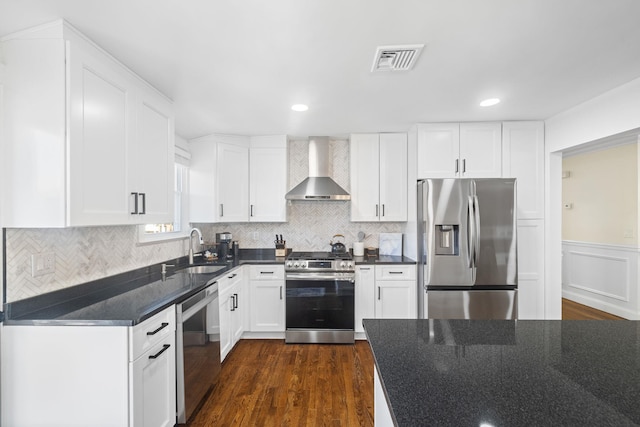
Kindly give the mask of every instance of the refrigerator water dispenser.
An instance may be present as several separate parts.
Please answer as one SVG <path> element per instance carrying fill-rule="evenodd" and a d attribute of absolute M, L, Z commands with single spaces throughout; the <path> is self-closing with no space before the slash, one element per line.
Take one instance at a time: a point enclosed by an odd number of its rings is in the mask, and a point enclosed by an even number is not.
<path fill-rule="evenodd" d="M 435 255 L 459 255 L 459 225 L 435 225 Z"/>

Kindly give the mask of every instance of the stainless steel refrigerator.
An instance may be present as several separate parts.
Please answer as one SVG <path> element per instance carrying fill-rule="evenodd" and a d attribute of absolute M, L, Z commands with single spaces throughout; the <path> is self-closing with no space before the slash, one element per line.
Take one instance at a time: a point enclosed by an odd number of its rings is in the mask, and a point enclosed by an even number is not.
<path fill-rule="evenodd" d="M 418 181 L 418 247 L 419 313 L 421 317 L 448 319 L 517 319 L 517 272 L 516 179 L 426 179 Z"/>

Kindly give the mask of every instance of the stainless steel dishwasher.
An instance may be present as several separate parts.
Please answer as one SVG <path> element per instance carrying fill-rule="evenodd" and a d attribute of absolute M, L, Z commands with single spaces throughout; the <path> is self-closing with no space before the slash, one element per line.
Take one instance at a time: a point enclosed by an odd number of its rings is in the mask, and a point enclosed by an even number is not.
<path fill-rule="evenodd" d="M 177 352 L 176 356 L 177 372 L 177 420 L 179 424 L 185 424 L 199 407 L 204 399 L 216 383 L 221 369 L 218 286 L 217 282 L 213 281 L 209 286 L 183 302 L 177 305 L 176 344 Z"/>

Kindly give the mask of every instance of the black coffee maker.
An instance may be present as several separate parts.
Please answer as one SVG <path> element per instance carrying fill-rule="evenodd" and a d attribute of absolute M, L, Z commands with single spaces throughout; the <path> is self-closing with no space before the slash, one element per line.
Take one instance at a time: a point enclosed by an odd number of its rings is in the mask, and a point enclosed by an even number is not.
<path fill-rule="evenodd" d="M 218 256 L 218 260 L 224 260 L 229 259 L 233 257 L 231 250 L 232 238 L 232 234 L 229 232 L 225 232 L 221 233 L 216 233 L 216 249 Z"/>

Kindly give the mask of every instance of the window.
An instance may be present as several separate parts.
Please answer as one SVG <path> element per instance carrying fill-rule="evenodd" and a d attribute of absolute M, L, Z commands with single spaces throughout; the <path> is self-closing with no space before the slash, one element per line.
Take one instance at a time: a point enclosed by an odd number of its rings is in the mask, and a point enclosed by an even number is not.
<path fill-rule="evenodd" d="M 188 218 L 188 191 L 189 167 L 181 162 L 176 161 L 175 165 L 174 186 L 174 222 L 161 224 L 148 224 L 139 226 L 138 240 L 142 243 L 181 238 L 188 236 L 189 227 Z"/>

